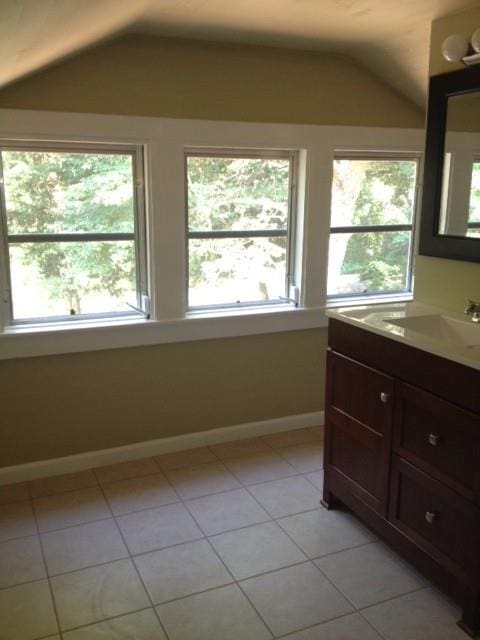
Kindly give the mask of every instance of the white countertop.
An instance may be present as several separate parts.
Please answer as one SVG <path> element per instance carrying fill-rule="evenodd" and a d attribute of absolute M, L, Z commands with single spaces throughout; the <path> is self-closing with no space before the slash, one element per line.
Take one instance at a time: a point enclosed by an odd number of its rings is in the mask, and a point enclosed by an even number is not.
<path fill-rule="evenodd" d="M 459 313 L 458 314 L 417 302 L 400 303 L 381 305 L 372 305 L 338 308 L 331 308 L 326 310 L 327 316 L 419 349 L 473 368 L 480 370 L 480 324 L 473 323 L 470 316 Z M 442 331 L 444 322 L 449 322 L 459 329 L 459 334 L 464 330 L 468 336 L 468 345 L 462 344 L 462 340 L 458 340 L 454 334 L 447 330 Z M 411 323 L 411 326 L 401 326 L 388 322 L 393 321 Z M 432 325 L 432 332 L 428 331 L 430 321 Z M 475 337 L 478 330 L 478 343 Z"/>

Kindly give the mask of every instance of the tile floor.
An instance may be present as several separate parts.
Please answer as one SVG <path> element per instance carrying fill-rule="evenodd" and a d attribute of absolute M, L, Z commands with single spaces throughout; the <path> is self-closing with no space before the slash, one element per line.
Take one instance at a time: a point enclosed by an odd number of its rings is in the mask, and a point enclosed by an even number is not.
<path fill-rule="evenodd" d="M 275 638 L 298 640 L 467 640 L 455 624 L 460 611 L 376 538 L 347 511 L 327 511 L 319 505 L 322 482 L 323 432 L 319 426 L 227 443 L 0 488 L 0 640 L 121 640 L 259 640 Z"/>

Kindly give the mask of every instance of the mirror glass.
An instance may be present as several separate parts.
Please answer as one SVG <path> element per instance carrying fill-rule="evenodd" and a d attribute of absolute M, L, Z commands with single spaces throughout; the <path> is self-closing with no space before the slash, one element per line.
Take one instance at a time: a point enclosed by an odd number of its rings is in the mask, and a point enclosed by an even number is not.
<path fill-rule="evenodd" d="M 480 238 L 480 93 L 466 93 L 449 96 L 447 104 L 447 113 L 445 137 L 445 151 L 443 169 L 442 193 L 438 229 L 438 235 L 476 238 Z"/>

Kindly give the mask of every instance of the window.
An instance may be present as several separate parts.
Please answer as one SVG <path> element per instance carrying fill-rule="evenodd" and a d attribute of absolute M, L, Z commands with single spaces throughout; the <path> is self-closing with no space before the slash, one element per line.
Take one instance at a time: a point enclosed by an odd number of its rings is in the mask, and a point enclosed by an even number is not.
<path fill-rule="evenodd" d="M 475 159 L 472 168 L 472 173 L 470 197 L 469 208 L 469 215 L 467 225 L 467 237 L 480 237 L 480 159 Z"/>
<path fill-rule="evenodd" d="M 112 316 L 138 313 L 146 299 L 146 285 L 142 180 L 142 148 L 94 148 L 70 145 L 66 147 L 30 146 L 0 147 L 0 169 L 3 175 L 2 217 L 6 232 L 5 268 L 9 284 L 7 319 L 11 323 L 19 323 Z"/>
<path fill-rule="evenodd" d="M 291 269 L 293 262 L 293 188 L 296 160 L 294 152 L 232 152 L 222 153 L 192 152 L 186 155 L 188 246 L 188 308 L 275 304 L 289 298 L 289 286 L 294 284 Z"/>
<path fill-rule="evenodd" d="M 419 159 L 410 157 L 364 157 L 338 157 L 334 159 L 331 214 L 331 229 L 328 267 L 327 296 L 331 299 L 411 292 L 413 228 L 416 199 L 416 185 Z"/>

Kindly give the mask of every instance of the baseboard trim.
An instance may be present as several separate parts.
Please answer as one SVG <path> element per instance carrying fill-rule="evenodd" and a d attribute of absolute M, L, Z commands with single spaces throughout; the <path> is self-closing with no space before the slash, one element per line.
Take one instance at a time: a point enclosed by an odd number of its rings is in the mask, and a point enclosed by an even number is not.
<path fill-rule="evenodd" d="M 302 428 L 324 424 L 324 411 L 292 415 L 261 421 L 240 424 L 170 437 L 134 443 L 123 446 L 100 450 L 96 450 L 59 458 L 37 461 L 8 467 L 0 468 L 0 485 L 20 482 L 37 478 L 70 473 L 100 466 L 198 447 L 233 440 L 238 440 L 283 431 Z"/>

